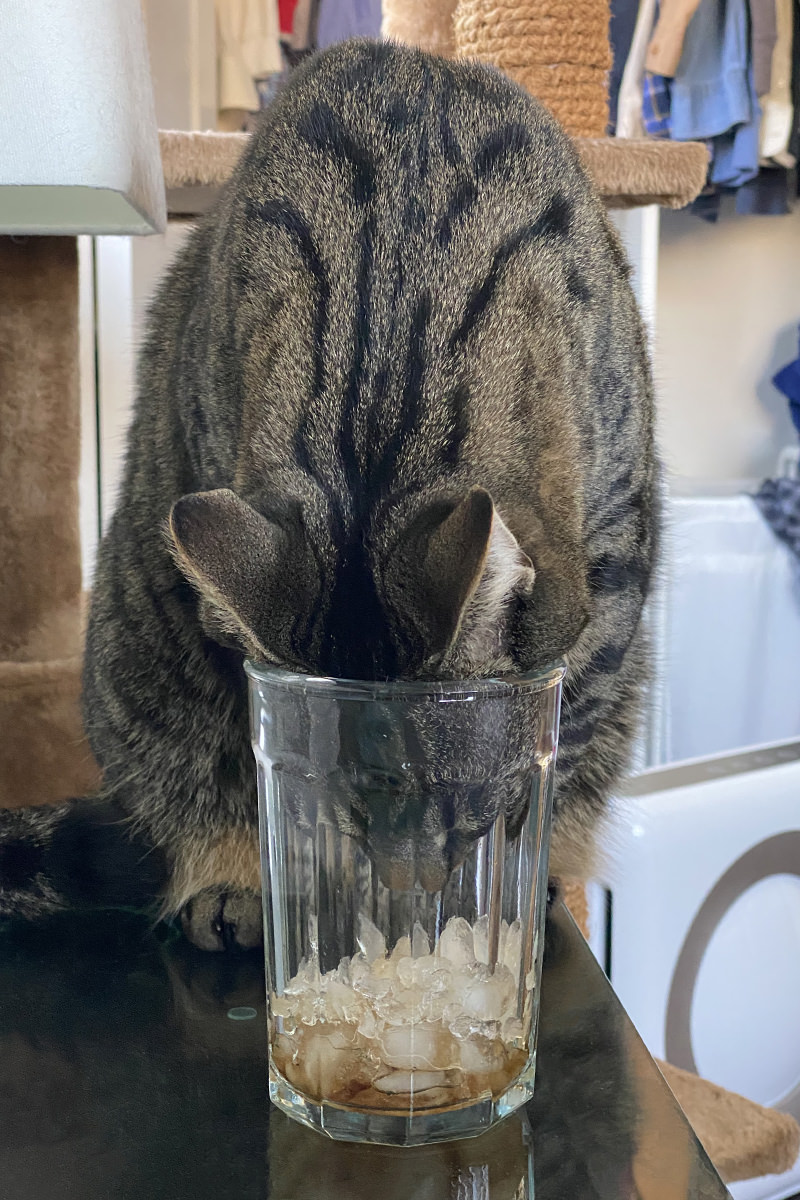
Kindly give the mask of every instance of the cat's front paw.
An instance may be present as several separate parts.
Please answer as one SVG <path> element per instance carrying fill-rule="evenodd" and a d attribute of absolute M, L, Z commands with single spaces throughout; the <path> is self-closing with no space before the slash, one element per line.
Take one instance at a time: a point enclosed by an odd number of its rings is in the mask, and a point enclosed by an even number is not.
<path fill-rule="evenodd" d="M 200 949 L 211 951 L 249 950 L 259 946 L 262 940 L 262 911 L 260 894 L 247 889 L 216 887 L 203 890 L 188 901 L 181 912 L 181 920 L 184 932 L 189 940 Z"/>

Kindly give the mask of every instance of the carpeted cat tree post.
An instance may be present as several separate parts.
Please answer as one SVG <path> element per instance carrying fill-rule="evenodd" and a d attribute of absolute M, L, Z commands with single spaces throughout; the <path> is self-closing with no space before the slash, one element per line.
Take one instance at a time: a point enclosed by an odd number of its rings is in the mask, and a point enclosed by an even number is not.
<path fill-rule="evenodd" d="M 88 791 L 96 784 L 96 771 L 82 735 L 79 704 L 81 635 L 81 567 L 78 519 L 79 419 L 78 368 L 78 280 L 76 239 L 69 237 L 12 238 L 0 236 L 0 561 L 3 570 L 0 597 L 0 802 L 4 807 L 51 802 Z"/>
<path fill-rule="evenodd" d="M 98 772 L 82 734 L 79 702 L 82 644 L 81 558 L 78 495 L 80 437 L 77 233 L 152 233 L 165 225 L 164 193 L 144 32 L 139 0 L 49 0 L 47 22 L 38 17 L 35 6 L 0 6 L 0 26 L 4 63 L 0 78 L 0 311 L 0 807 L 54 802 L 93 790 Z M 59 79 L 57 100 L 47 81 Z"/>
<path fill-rule="evenodd" d="M 452 58 L 455 52 L 454 16 L 459 0 L 406 0 L 402 3 L 383 0 L 382 9 L 382 34 L 384 38 L 418 47 L 432 53 Z"/>

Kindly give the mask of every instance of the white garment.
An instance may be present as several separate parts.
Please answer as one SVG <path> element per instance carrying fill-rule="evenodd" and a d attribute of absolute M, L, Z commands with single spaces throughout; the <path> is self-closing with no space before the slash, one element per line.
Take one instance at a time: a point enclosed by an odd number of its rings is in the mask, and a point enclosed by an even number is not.
<path fill-rule="evenodd" d="M 782 166 L 791 168 L 794 164 L 794 157 L 787 151 L 792 129 L 793 109 L 791 94 L 793 35 L 793 23 L 792 0 L 776 0 L 777 39 L 772 58 L 771 86 L 768 94 L 761 98 L 762 115 L 760 135 L 760 155 L 762 159 L 772 160 Z"/>
<path fill-rule="evenodd" d="M 654 27 L 656 11 L 656 0 L 640 0 L 636 23 L 630 49 L 623 73 L 619 92 L 616 137 L 627 138 L 642 138 L 646 136 L 642 117 L 642 104 L 643 94 L 642 87 L 647 49 Z"/>
<path fill-rule="evenodd" d="M 282 61 L 279 37 L 279 18 L 277 0 L 215 0 L 218 37 L 218 109 L 238 109 L 252 112 L 259 109 L 259 98 L 254 79 L 282 71 Z"/>

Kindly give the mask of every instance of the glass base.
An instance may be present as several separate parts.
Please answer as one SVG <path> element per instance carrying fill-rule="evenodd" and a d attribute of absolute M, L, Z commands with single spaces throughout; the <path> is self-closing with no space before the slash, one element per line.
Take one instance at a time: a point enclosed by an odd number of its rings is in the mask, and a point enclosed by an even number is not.
<path fill-rule="evenodd" d="M 269 1090 L 272 1102 L 290 1117 L 337 1140 L 398 1146 L 416 1146 L 478 1136 L 530 1100 L 534 1090 L 535 1058 L 534 1054 L 524 1070 L 502 1094 L 496 1097 L 489 1096 L 460 1106 L 403 1113 L 372 1110 L 368 1111 L 312 1100 L 302 1095 L 270 1064 Z"/>

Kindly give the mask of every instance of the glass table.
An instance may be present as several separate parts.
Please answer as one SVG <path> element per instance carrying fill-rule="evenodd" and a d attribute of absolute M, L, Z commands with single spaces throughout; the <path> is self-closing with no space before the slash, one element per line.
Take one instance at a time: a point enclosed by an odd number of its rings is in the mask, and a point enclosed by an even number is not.
<path fill-rule="evenodd" d="M 551 1200 L 721 1200 L 728 1195 L 569 914 L 559 903 L 548 919 L 536 1094 L 529 1106 L 479 1138 L 412 1150 L 335 1143 L 281 1115 L 268 1104 L 263 969 L 259 956 L 231 957 L 197 952 L 169 927 L 151 928 L 141 916 L 129 913 L 63 914 L 40 926 L 0 926 L 0 1195 L 3 1200 L 337 1200 Z"/>

